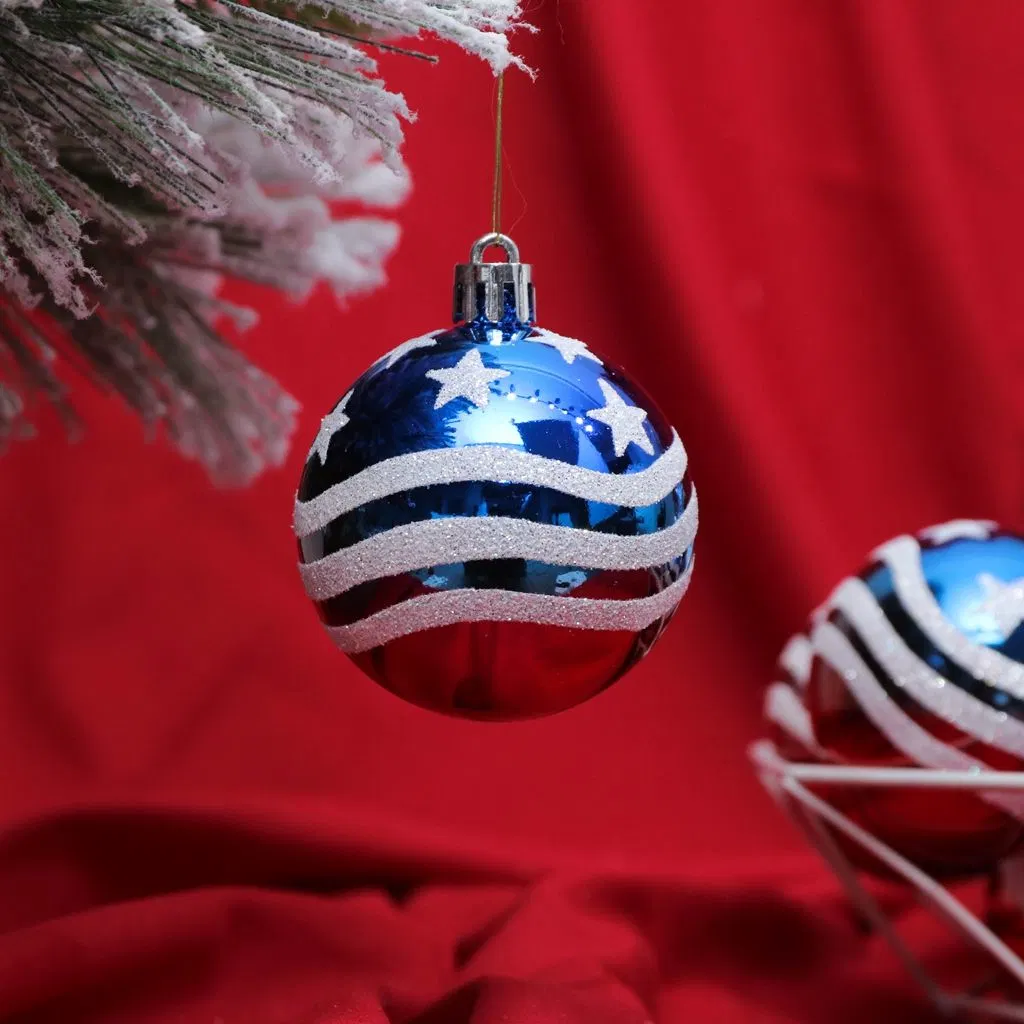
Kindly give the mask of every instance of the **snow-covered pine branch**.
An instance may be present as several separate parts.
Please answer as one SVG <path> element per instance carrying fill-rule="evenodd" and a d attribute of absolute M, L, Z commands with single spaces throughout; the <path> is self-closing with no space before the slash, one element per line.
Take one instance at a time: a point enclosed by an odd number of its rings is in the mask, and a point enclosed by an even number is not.
<path fill-rule="evenodd" d="M 402 200 L 408 180 L 398 151 L 409 109 L 379 78 L 367 41 L 432 34 L 455 41 L 501 69 L 513 62 L 506 35 L 519 13 L 517 0 L 319 0 L 315 3 L 219 0 L 0 0 L 0 439 L 23 429 L 26 399 L 38 391 L 68 409 L 55 352 L 70 354 L 119 392 L 148 423 L 163 422 L 182 449 L 200 459 L 221 479 L 245 480 L 284 457 L 294 413 L 293 401 L 218 338 L 212 323 L 225 310 L 215 297 L 223 273 L 274 285 L 300 296 L 324 279 L 342 296 L 379 285 L 383 261 L 398 238 L 394 223 L 375 216 L 332 222 L 328 202 L 340 196 L 387 208 Z"/>

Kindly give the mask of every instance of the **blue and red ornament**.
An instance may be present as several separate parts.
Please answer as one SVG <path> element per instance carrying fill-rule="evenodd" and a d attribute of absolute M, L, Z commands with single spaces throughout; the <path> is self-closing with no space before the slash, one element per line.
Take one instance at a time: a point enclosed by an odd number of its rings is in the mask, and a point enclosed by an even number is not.
<path fill-rule="evenodd" d="M 863 767 L 919 767 L 952 771 L 1021 770 L 1024 765 L 1024 539 L 989 522 L 960 520 L 894 539 L 878 548 L 860 574 L 843 580 L 811 618 L 808 631 L 789 642 L 780 660 L 781 678 L 769 691 L 767 712 L 780 734 L 776 744 L 787 759 Z M 1018 847 L 1024 834 L 1024 793 L 838 785 L 827 789 L 828 799 L 862 827 L 935 876 L 948 877 L 986 871 Z"/>
<path fill-rule="evenodd" d="M 302 475 L 294 514 L 303 583 L 334 643 L 384 688 L 418 705 L 461 717 L 512 719 L 555 713 L 586 700 L 616 681 L 650 649 L 674 613 L 691 577 L 698 505 L 682 443 L 652 401 L 630 378 L 595 355 L 584 343 L 537 327 L 531 270 L 505 235 L 490 235 L 475 244 L 470 263 L 456 267 L 454 327 L 402 343 L 365 372 L 323 421 Z M 509 262 L 485 263 L 482 256 L 492 244 L 505 248 Z"/>

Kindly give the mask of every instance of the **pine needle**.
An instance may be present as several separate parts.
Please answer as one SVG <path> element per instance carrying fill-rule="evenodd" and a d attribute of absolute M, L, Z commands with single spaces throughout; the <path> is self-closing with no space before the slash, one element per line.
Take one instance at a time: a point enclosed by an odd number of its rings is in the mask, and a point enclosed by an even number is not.
<path fill-rule="evenodd" d="M 283 459 L 294 416 L 294 402 L 217 335 L 217 318 L 229 311 L 215 297 L 223 274 L 240 276 L 303 296 L 324 279 L 342 296 L 381 284 L 382 264 L 398 236 L 392 222 L 372 216 L 332 222 L 329 201 L 343 196 L 386 208 L 403 198 L 408 179 L 398 151 L 410 110 L 379 78 L 373 47 L 426 56 L 385 40 L 429 34 L 455 41 L 501 70 L 513 62 L 506 35 L 519 13 L 516 0 L 324 0 L 300 4 L 255 0 L 0 0 L 0 443 L 25 434 L 31 395 L 42 395 L 75 421 L 59 366 L 78 367 L 122 396 L 147 424 L 163 425 L 184 452 L 202 460 L 219 480 L 244 481 Z"/>

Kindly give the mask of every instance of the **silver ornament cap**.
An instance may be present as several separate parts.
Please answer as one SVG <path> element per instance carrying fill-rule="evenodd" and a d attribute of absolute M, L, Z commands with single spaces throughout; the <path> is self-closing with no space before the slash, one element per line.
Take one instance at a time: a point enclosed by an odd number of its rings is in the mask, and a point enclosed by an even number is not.
<path fill-rule="evenodd" d="M 536 322 L 536 304 L 531 265 L 520 262 L 519 248 L 511 238 L 498 232 L 479 238 L 472 247 L 470 262 L 456 265 L 454 287 L 453 318 L 456 323 L 473 321 L 481 318 L 498 324 L 512 315 L 521 323 L 532 324 Z M 495 246 L 501 247 L 507 255 L 507 262 L 492 263 L 482 261 L 486 251 Z"/>

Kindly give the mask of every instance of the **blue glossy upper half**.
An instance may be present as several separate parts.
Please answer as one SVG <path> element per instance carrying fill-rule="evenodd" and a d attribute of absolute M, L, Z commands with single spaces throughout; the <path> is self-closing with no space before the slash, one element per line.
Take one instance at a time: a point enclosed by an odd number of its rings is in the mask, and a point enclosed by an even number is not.
<path fill-rule="evenodd" d="M 987 538 L 964 537 L 936 543 L 920 535 L 922 573 L 943 615 L 968 641 L 991 649 L 1024 665 L 1024 621 L 1018 621 L 1015 607 L 1007 605 L 1001 617 L 991 605 L 992 588 L 982 580 L 996 581 L 1004 587 L 1024 581 L 1024 539 L 1002 530 L 993 530 Z M 909 650 L 943 679 L 995 710 L 1024 721 L 1024 700 L 972 672 L 936 645 L 917 612 L 903 604 L 896 592 L 892 569 L 882 561 L 870 563 L 860 575 L 896 633 Z M 906 710 L 920 708 L 912 696 L 890 675 L 842 612 L 834 608 L 828 619 L 842 630 L 870 671 L 893 700 Z"/>
<path fill-rule="evenodd" d="M 387 356 L 378 361 L 356 382 L 345 410 L 351 422 L 332 439 L 325 465 L 315 456 L 308 460 L 298 493 L 301 500 L 313 499 L 334 484 L 384 459 L 424 450 L 486 444 L 508 447 L 591 470 L 625 474 L 646 468 L 672 443 L 672 430 L 649 396 L 617 368 L 580 355 L 569 363 L 556 348 L 533 340 L 537 333 L 525 325 L 498 325 L 479 322 L 461 325 L 438 336 L 434 346 L 412 350 L 389 367 Z M 427 377 L 428 370 L 453 368 L 471 348 L 478 348 L 486 367 L 510 371 L 508 376 L 490 385 L 488 405 L 479 409 L 469 399 L 458 398 L 437 411 L 434 406 L 441 385 Z M 586 414 L 606 404 L 598 381 L 603 378 L 610 382 L 628 404 L 640 406 L 648 413 L 645 428 L 654 448 L 651 455 L 634 443 L 619 457 L 615 454 L 611 429 Z"/>
<path fill-rule="evenodd" d="M 647 469 L 672 444 L 673 432 L 651 399 L 619 370 L 580 354 L 569 362 L 557 348 L 539 342 L 533 328 L 512 322 L 501 325 L 479 321 L 439 334 L 431 346 L 411 349 L 393 362 L 389 354 L 374 364 L 354 385 L 344 411 L 350 421 L 332 437 L 324 465 L 316 453 L 309 456 L 298 494 L 305 501 L 374 464 L 396 456 L 442 448 L 489 445 L 512 448 L 558 462 L 616 475 Z M 473 481 L 403 490 L 357 507 L 300 541 L 301 560 L 311 562 L 402 525 L 434 518 L 499 516 L 626 536 L 654 533 L 675 523 L 693 497 L 688 477 L 660 500 L 640 509 L 578 498 L 553 487 L 528 486 L 497 481 Z M 532 562 L 510 566 L 501 561 L 434 567 L 408 575 L 430 589 L 458 589 L 471 577 L 475 586 L 554 594 L 569 592 L 602 574 L 598 569 Z M 506 370 L 508 375 L 490 385 L 486 406 L 460 397 L 435 410 L 441 385 L 427 376 L 430 370 L 454 367 L 472 349 L 478 349 L 485 367 Z M 599 380 L 607 380 L 626 403 L 646 410 L 645 429 L 651 452 L 633 442 L 618 456 L 610 427 L 587 414 L 606 405 Z M 667 565 L 645 574 L 643 592 L 656 592 L 684 572 L 692 556 L 692 546 Z M 361 610 L 376 588 L 370 585 L 333 602 L 331 614 L 346 622 Z M 621 587 L 623 596 L 641 596 L 640 590 Z"/>
<path fill-rule="evenodd" d="M 1024 621 L 1014 624 L 1012 618 L 1001 621 L 993 606 L 991 584 L 986 586 L 984 579 L 989 577 L 1008 587 L 1024 580 L 1024 538 L 1005 532 L 997 532 L 987 538 L 960 538 L 937 544 L 922 543 L 921 560 L 923 575 L 943 614 L 971 642 L 989 647 L 1014 660 L 1024 663 Z M 884 565 L 867 572 L 865 580 L 888 615 L 898 604 L 894 592 L 891 572 Z"/>
<path fill-rule="evenodd" d="M 988 647 L 1015 661 L 1024 663 L 1024 621 L 1016 621 L 1013 612 L 1002 622 L 990 603 L 992 592 L 981 581 L 988 576 L 1007 586 L 1024 579 L 1024 538 L 998 531 L 988 538 L 960 538 L 936 544 L 922 540 L 921 560 L 924 577 L 944 616 L 972 643 Z M 971 672 L 937 647 L 919 621 L 896 595 L 891 569 L 878 563 L 861 574 L 884 613 L 907 647 L 943 678 L 988 706 L 1024 721 L 1024 701 Z M 905 692 L 893 683 L 860 645 L 857 650 L 868 659 L 889 694 L 902 703 L 907 699 Z"/>

